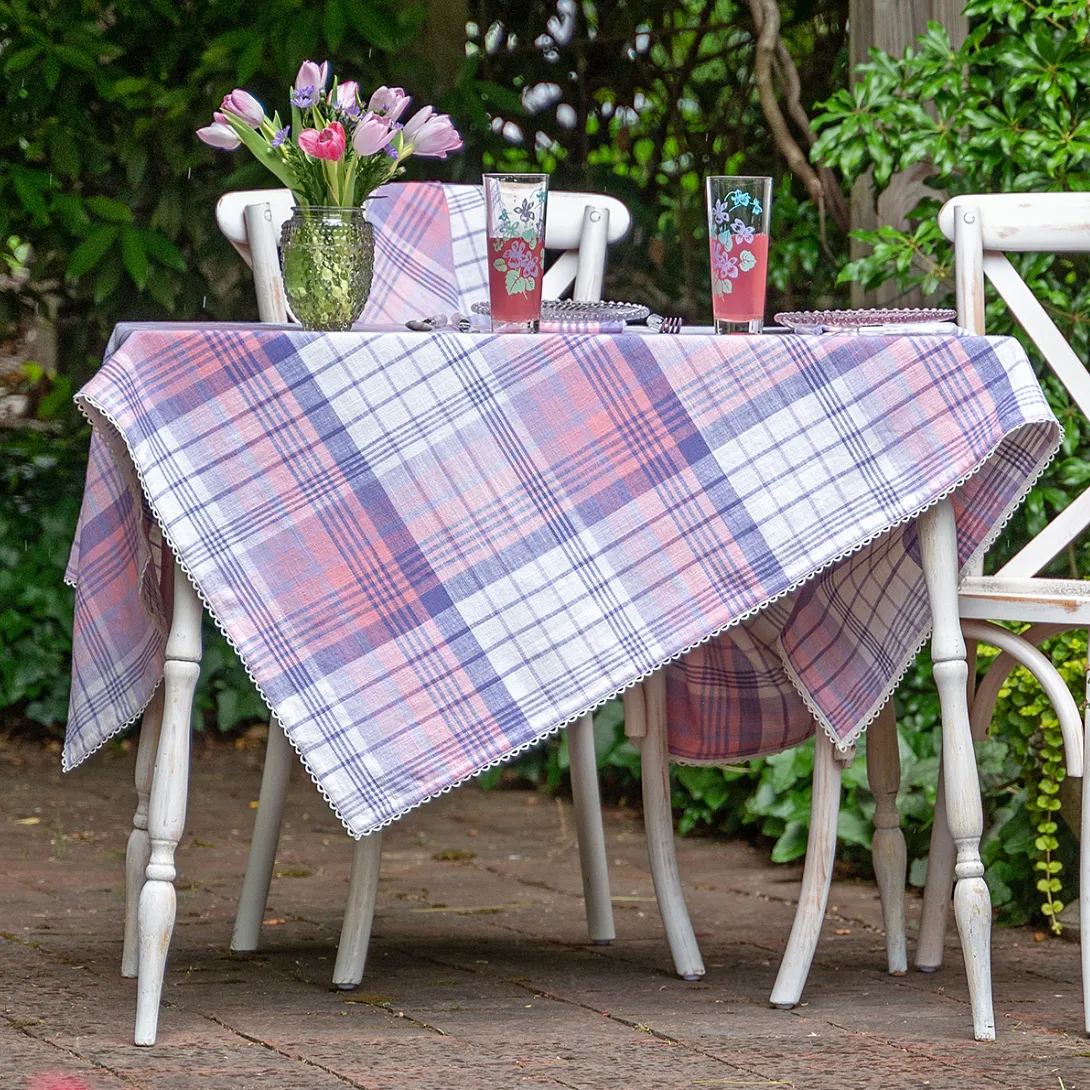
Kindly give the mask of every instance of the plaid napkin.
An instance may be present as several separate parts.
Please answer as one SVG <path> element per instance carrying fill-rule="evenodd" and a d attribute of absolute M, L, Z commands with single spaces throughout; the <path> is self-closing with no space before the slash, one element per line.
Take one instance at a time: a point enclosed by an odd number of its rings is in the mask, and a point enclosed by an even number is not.
<path fill-rule="evenodd" d="M 154 563 L 164 532 L 327 797 L 353 834 L 363 834 L 558 728 L 667 662 L 671 752 L 682 761 L 719 762 L 784 747 L 813 732 L 815 718 L 841 746 L 850 743 L 885 699 L 929 629 L 913 516 L 952 490 L 962 563 L 988 543 L 1058 445 L 1060 432 L 1019 344 L 1004 338 L 560 337 L 451 336 L 141 328 L 131 332 L 77 397 L 96 427 L 72 576 L 76 586 L 72 693 L 64 762 L 73 767 L 141 711 L 161 674 L 166 620 Z"/>

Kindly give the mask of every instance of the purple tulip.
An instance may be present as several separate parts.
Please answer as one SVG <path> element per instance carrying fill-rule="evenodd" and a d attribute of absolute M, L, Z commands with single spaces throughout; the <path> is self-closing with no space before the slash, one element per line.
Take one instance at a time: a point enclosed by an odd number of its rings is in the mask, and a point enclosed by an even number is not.
<path fill-rule="evenodd" d="M 418 111 L 404 126 L 404 136 L 407 143 L 413 143 L 413 139 L 417 133 L 422 127 L 434 114 L 434 109 L 430 106 L 425 106 Z"/>
<path fill-rule="evenodd" d="M 352 139 L 353 148 L 358 156 L 365 157 L 372 155 L 382 150 L 390 138 L 391 128 L 387 119 L 368 112 L 357 123 Z"/>
<path fill-rule="evenodd" d="M 406 142 L 411 144 L 412 153 L 418 156 L 445 159 L 448 153 L 460 149 L 464 144 L 447 114 L 426 117 L 422 124 L 415 126 L 411 135 L 410 128 L 423 111 L 422 109 L 406 126 L 404 131 Z"/>
<path fill-rule="evenodd" d="M 385 86 L 380 86 L 372 95 L 367 106 L 371 112 L 384 116 L 391 122 L 397 121 L 412 99 L 399 87 L 390 88 Z"/>
<path fill-rule="evenodd" d="M 258 128 L 264 120 L 265 114 L 264 108 L 258 100 L 247 92 L 240 89 L 235 89 L 223 99 L 220 109 L 237 117 L 253 128 Z"/>
<path fill-rule="evenodd" d="M 300 108 L 305 108 L 316 105 L 324 89 L 328 78 L 329 68 L 328 62 L 323 62 L 320 66 L 312 61 L 306 60 L 299 68 L 291 97 L 292 104 Z"/>
<path fill-rule="evenodd" d="M 225 150 L 232 151 L 240 147 L 241 141 L 231 126 L 225 122 L 217 121 L 210 125 L 199 129 L 195 132 L 200 140 L 210 146 Z"/>
<path fill-rule="evenodd" d="M 359 103 L 359 84 L 354 81 L 346 81 L 337 85 L 335 91 L 331 93 L 330 98 L 335 108 L 349 117 L 353 118 L 359 116 L 361 109 Z"/>

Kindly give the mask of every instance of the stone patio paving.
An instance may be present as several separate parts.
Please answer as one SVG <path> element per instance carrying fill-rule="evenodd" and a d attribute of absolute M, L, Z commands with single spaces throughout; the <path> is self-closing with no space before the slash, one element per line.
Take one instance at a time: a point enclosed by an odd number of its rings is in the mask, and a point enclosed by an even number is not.
<path fill-rule="evenodd" d="M 0 1089 L 22 1090 L 43 1071 L 77 1075 L 90 1090 L 344 1090 L 468 1090 L 541 1086 L 600 1090 L 764 1086 L 852 1088 L 1090 1088 L 1090 1043 L 1081 1034 L 1078 946 L 1015 929 L 996 932 L 994 958 L 998 1042 L 974 1044 L 957 937 L 948 936 L 948 964 L 936 975 L 886 976 L 877 894 L 871 883 L 838 880 L 803 1006 L 789 1013 L 765 1005 L 792 918 L 800 869 L 773 866 L 746 844 L 681 840 L 680 862 L 709 975 L 689 985 L 673 977 L 648 874 L 641 822 L 632 810 L 611 810 L 606 821 L 619 939 L 604 950 L 586 944 L 571 806 L 533 793 L 464 788 L 422 808 L 388 832 L 366 982 L 355 994 L 329 988 L 349 869 L 351 843 L 303 774 L 293 777 L 261 954 L 238 957 L 227 950 L 258 789 L 261 751 L 202 743 L 195 754 L 188 826 L 179 854 L 179 912 L 155 1049 L 131 1046 L 136 982 L 120 978 L 123 855 L 134 804 L 131 751 L 110 750 L 64 778 L 57 755 L 9 743 L 0 752 Z"/>

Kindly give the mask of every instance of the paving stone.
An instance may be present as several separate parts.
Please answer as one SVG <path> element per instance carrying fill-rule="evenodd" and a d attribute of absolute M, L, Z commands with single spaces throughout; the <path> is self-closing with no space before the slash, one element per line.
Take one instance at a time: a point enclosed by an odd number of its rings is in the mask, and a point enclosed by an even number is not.
<path fill-rule="evenodd" d="M 54 756 L 19 746 L 0 748 L 0 1042 L 0 1090 L 25 1090 L 29 1076 L 50 1070 L 79 1076 L 90 1090 L 345 1090 L 469 1090 L 536 1086 L 588 1090 L 771 1085 L 817 1088 L 985 1088 L 1090 1090 L 1090 1043 L 1083 1037 L 1078 946 L 1035 939 L 1027 930 L 996 931 L 993 944 L 998 1042 L 973 1043 L 960 948 L 951 923 L 946 964 L 938 974 L 887 975 L 879 903 L 872 883 L 837 879 L 803 1004 L 791 1013 L 766 1004 L 792 920 L 801 869 L 775 866 L 747 844 L 698 839 L 679 842 L 679 859 L 708 976 L 691 985 L 676 979 L 655 906 L 639 815 L 623 809 L 606 815 L 618 940 L 606 948 L 587 943 L 571 805 L 524 791 L 481 793 L 470 785 L 422 808 L 387 832 L 368 975 L 355 993 L 330 988 L 351 859 L 352 845 L 304 776 L 291 784 L 267 919 L 259 953 L 231 956 L 228 948 L 260 779 L 260 752 L 197 739 L 188 826 L 178 852 L 179 908 L 156 1047 L 138 1050 L 131 1044 L 136 982 L 120 979 L 124 853 L 134 806 L 132 752 L 110 747 L 71 776 L 61 776 Z M 918 920 L 919 898 L 909 894 L 908 919 Z"/>

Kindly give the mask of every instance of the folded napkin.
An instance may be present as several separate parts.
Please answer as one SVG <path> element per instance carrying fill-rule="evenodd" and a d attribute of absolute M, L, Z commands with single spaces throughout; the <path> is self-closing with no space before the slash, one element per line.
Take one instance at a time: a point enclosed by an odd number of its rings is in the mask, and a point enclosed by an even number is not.
<path fill-rule="evenodd" d="M 541 320 L 539 326 L 539 332 L 546 333 L 595 333 L 616 334 L 625 332 L 625 321 L 617 319 L 593 320 L 568 318 L 556 320 Z"/>

